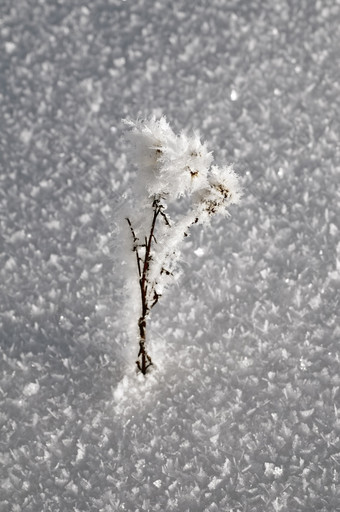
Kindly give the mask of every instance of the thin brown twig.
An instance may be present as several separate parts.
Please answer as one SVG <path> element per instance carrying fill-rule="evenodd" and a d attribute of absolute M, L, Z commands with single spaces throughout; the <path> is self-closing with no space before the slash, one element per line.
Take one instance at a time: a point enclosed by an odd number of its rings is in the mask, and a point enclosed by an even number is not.
<path fill-rule="evenodd" d="M 141 276 L 141 272 L 140 261 L 142 261 L 139 255 L 138 250 L 138 244 L 136 243 L 138 240 L 138 238 L 136 236 L 130 220 L 131 219 L 127 218 L 126 219 L 129 225 L 133 238 L 134 245 L 133 247 L 133 251 L 136 252 L 137 265 L 139 276 L 140 278 Z"/>
<path fill-rule="evenodd" d="M 153 307 L 155 303 L 149 306 L 147 297 L 148 287 L 148 280 L 147 278 L 150 264 L 151 256 L 152 241 L 155 240 L 154 234 L 157 218 L 161 210 L 160 201 L 155 199 L 153 203 L 153 217 L 149 236 L 145 238 L 145 254 L 143 264 L 143 268 L 140 274 L 140 285 L 142 308 L 142 313 L 138 322 L 140 338 L 138 358 L 141 358 L 141 361 L 137 360 L 136 363 L 139 370 L 145 375 L 149 367 L 153 364 L 151 358 L 147 352 L 146 347 L 146 321 L 149 310 Z"/>

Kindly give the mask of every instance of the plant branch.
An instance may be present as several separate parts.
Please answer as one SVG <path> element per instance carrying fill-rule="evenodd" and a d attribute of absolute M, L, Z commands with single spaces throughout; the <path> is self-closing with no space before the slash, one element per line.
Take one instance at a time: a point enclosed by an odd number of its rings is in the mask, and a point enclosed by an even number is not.
<path fill-rule="evenodd" d="M 158 294 L 154 293 L 152 305 L 149 305 L 148 300 L 148 274 L 150 266 L 151 257 L 152 242 L 157 240 L 156 239 L 154 234 L 158 215 L 161 213 L 162 204 L 161 206 L 159 199 L 154 199 L 152 206 L 153 208 L 153 216 L 149 236 L 145 238 L 145 254 L 142 269 L 138 258 L 139 278 L 142 307 L 142 312 L 138 322 L 140 337 L 138 359 L 136 362 L 138 369 L 145 375 L 149 367 L 153 364 L 151 359 L 146 350 L 146 324 L 147 316 L 150 310 L 156 303 L 158 299 Z M 136 241 L 138 240 L 130 223 L 129 224 L 135 244 L 135 249 L 137 252 Z"/>
<path fill-rule="evenodd" d="M 139 276 L 140 278 L 141 276 L 141 270 L 140 261 L 142 261 L 139 255 L 138 250 L 138 246 L 137 241 L 139 240 L 136 236 L 130 220 L 131 219 L 127 218 L 126 219 L 128 223 L 132 234 L 134 244 L 133 249 L 133 251 L 136 252 L 137 265 Z"/>

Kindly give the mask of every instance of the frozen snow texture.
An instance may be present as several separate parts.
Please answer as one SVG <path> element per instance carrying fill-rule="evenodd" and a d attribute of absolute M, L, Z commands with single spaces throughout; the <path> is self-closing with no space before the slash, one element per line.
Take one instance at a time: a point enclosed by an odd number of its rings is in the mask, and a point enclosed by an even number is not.
<path fill-rule="evenodd" d="M 172 2 L 101 0 L 94 2 L 36 2 L 3 0 L 0 4 L 1 71 L 0 76 L 0 169 L 0 512 L 123 512 L 210 512 L 337 511 L 340 500 L 340 436 L 339 317 L 340 219 L 339 174 L 340 92 L 338 54 L 340 4 L 334 0 L 290 2 L 246 1 Z M 194 229 L 185 247 L 182 286 L 173 288 L 152 319 L 152 339 L 166 346 L 167 359 L 144 389 L 135 374 L 127 376 L 122 395 L 114 395 L 126 370 L 117 354 L 126 337 L 121 326 L 121 283 L 107 233 L 127 200 L 123 195 L 136 173 L 127 167 L 128 147 L 122 140 L 120 118 L 144 116 L 153 110 L 156 117 L 162 112 L 179 124 L 173 130 L 195 127 L 216 151 L 217 164 L 231 161 L 244 177 L 247 194 L 227 225 L 216 217 L 210 230 Z M 24 388 L 39 382 L 39 392 L 25 397 Z M 201 257 L 193 253 L 199 246 L 205 250 Z"/>
<path fill-rule="evenodd" d="M 34 383 L 30 383 L 26 384 L 23 390 L 23 394 L 27 397 L 37 394 L 39 390 L 40 386 L 38 382 Z"/>

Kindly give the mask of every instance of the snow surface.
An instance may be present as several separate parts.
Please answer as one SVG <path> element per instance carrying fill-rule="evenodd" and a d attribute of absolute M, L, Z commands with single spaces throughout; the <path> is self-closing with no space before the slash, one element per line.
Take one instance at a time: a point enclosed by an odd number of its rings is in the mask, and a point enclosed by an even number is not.
<path fill-rule="evenodd" d="M 0 512 L 131 512 L 152 511 L 207 512 L 340 511 L 340 364 L 339 349 L 340 227 L 339 222 L 340 0 L 209 0 L 125 0 L 64 1 L 2 0 L 0 7 L 0 163 L 0 289 L 1 293 L 0 318 Z M 151 352 L 158 368 L 145 380 L 122 357 L 128 341 L 122 324 L 123 284 L 117 253 L 118 239 L 109 235 L 132 179 L 121 118 L 165 114 L 176 131 L 198 129 L 210 145 L 218 164 L 234 163 L 246 190 L 242 204 L 232 209 L 232 219 L 216 219 L 210 229 L 197 228 L 184 246 L 183 277 L 154 310 L 150 324 Z"/>

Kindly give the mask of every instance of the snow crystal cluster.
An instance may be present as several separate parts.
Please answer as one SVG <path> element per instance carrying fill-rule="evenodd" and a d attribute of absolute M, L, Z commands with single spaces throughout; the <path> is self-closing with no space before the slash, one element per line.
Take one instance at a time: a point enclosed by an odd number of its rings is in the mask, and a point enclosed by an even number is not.
<path fill-rule="evenodd" d="M 233 203 L 237 203 L 240 197 L 240 189 L 236 175 L 230 166 L 220 170 L 215 166 L 211 167 L 213 160 L 212 152 L 208 151 L 207 144 L 201 142 L 199 134 L 196 132 L 190 137 L 183 132 L 179 135 L 175 134 L 164 116 L 158 119 L 153 115 L 149 120 L 140 121 L 123 120 L 131 129 L 128 135 L 132 148 L 132 160 L 137 164 L 139 171 L 136 181 L 136 188 L 142 196 L 152 197 L 158 196 L 167 201 L 172 201 L 180 196 L 193 194 L 195 204 L 198 206 L 198 196 L 202 202 L 209 201 L 208 191 L 213 188 L 220 192 L 214 198 L 220 206 L 226 206 Z"/>

